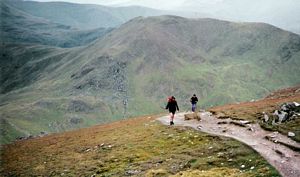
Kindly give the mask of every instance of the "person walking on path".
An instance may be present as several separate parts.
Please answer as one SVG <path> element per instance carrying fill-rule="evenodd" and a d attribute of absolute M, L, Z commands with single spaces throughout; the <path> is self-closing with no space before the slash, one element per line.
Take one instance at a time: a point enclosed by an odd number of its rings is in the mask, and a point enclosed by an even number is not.
<path fill-rule="evenodd" d="M 174 125 L 174 118 L 176 110 L 179 111 L 179 108 L 176 100 L 174 96 L 173 96 L 169 98 L 168 101 L 166 108 L 167 109 L 169 109 L 170 115 L 170 125 Z"/>
<path fill-rule="evenodd" d="M 196 108 L 196 105 L 198 101 L 198 99 L 196 95 L 197 94 L 193 94 L 193 95 L 190 99 L 190 101 L 192 105 L 192 112 L 195 112 Z"/>

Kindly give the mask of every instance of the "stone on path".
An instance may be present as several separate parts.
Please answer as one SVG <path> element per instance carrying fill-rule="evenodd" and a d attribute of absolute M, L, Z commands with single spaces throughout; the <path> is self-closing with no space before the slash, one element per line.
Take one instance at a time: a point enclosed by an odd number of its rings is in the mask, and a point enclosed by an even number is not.
<path fill-rule="evenodd" d="M 296 134 L 292 132 L 288 132 L 288 136 L 290 137 L 294 137 L 295 135 Z"/>
<path fill-rule="evenodd" d="M 184 120 L 191 120 L 195 119 L 199 121 L 201 120 L 201 118 L 199 114 L 197 113 L 190 113 L 188 114 L 184 114 Z"/>

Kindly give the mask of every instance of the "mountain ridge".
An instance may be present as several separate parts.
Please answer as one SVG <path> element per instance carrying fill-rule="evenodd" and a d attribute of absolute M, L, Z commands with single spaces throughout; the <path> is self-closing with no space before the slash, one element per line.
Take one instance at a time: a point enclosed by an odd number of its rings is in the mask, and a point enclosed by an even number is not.
<path fill-rule="evenodd" d="M 67 48 L 85 45 L 96 39 L 101 37 L 112 30 L 111 28 L 106 29 L 104 28 L 99 28 L 91 30 L 78 30 L 73 27 L 57 23 L 54 23 L 46 19 L 39 17 L 33 16 L 25 12 L 14 7 L 5 1 L 1 3 L 1 41 L 8 43 L 29 43 L 56 46 Z"/>
<path fill-rule="evenodd" d="M 57 23 L 64 24 L 83 30 L 88 30 L 96 28 L 113 28 L 117 27 L 128 20 L 134 17 L 143 15 L 147 16 L 152 15 L 160 15 L 165 12 L 145 7 L 112 7 L 90 4 L 79 4 L 63 2 L 44 2 L 26 1 L 18 0 L 6 1 L 6 2 L 15 7 L 26 12 L 35 16 L 41 17 Z"/>

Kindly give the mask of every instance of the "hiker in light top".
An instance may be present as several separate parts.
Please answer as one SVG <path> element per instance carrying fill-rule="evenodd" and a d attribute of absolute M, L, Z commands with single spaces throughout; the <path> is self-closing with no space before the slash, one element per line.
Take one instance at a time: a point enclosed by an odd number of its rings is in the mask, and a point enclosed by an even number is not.
<path fill-rule="evenodd" d="M 190 101 L 192 105 L 192 112 L 195 112 L 196 108 L 196 105 L 198 101 L 198 99 L 196 95 L 197 94 L 193 94 L 193 95 L 190 99 Z"/>
<path fill-rule="evenodd" d="M 170 97 L 169 96 L 168 102 L 166 108 L 167 109 L 169 109 L 170 115 L 170 125 L 174 125 L 174 122 L 173 122 L 176 110 L 179 111 L 179 108 L 176 100 L 174 96 Z"/>

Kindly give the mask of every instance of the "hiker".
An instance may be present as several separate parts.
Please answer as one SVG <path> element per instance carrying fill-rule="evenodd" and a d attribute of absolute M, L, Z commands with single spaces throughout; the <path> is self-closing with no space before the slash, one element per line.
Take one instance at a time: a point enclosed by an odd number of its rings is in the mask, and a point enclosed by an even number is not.
<path fill-rule="evenodd" d="M 196 95 L 197 94 L 193 94 L 193 95 L 190 99 L 190 101 L 192 105 L 192 112 L 195 112 L 196 108 L 196 105 L 198 101 L 198 99 Z"/>
<path fill-rule="evenodd" d="M 173 122 L 176 110 L 179 111 L 179 108 L 176 100 L 174 96 L 170 97 L 169 96 L 168 102 L 166 108 L 167 109 L 169 109 L 170 115 L 170 125 L 174 125 L 174 122 Z"/>

